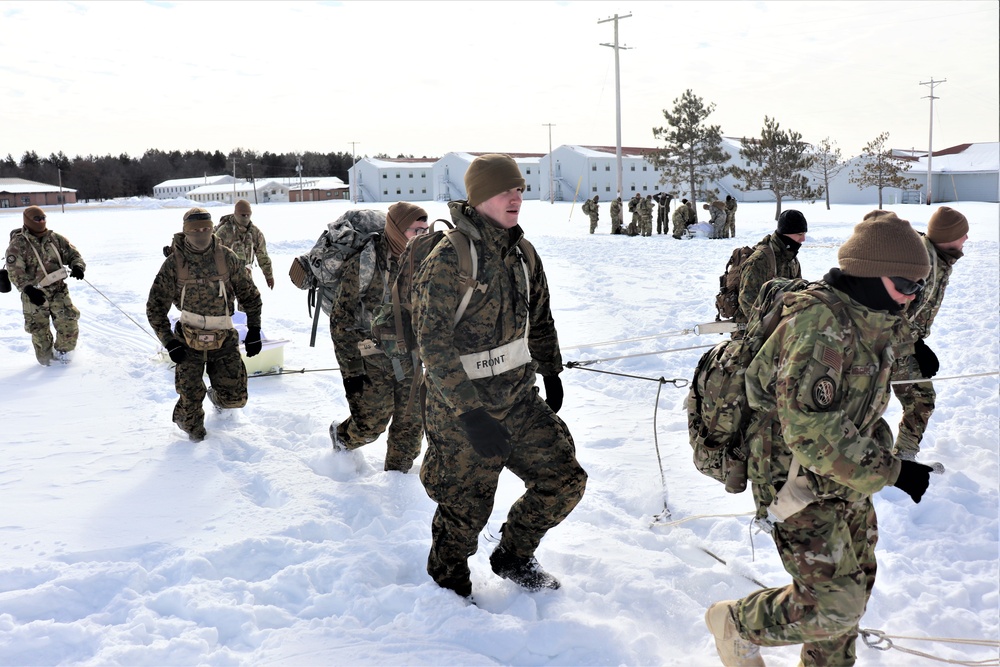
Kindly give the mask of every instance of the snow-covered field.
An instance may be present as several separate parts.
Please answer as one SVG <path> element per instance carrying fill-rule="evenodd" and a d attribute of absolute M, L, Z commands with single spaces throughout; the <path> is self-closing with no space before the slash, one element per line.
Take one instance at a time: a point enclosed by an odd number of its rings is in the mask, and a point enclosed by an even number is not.
<path fill-rule="evenodd" d="M 490 536 L 471 560 L 476 607 L 433 584 L 424 571 L 433 509 L 416 474 L 383 473 L 384 438 L 352 454 L 332 455 L 327 426 L 348 412 L 328 335 L 310 349 L 306 297 L 287 278 L 288 266 L 350 202 L 255 205 L 276 269 L 276 288 L 268 292 L 260 273 L 265 337 L 285 340 L 284 368 L 303 373 L 250 378 L 250 401 L 244 409 L 207 417 L 208 438 L 194 445 L 171 423 L 174 377 L 145 321 L 145 300 L 165 246 L 191 202 L 128 201 L 46 208 L 51 228 L 69 237 L 89 263 L 85 282 L 70 281 L 73 298 L 82 312 L 80 345 L 72 365 L 43 368 L 35 363 L 16 293 L 0 295 L 0 329 L 3 454 L 0 466 L 0 665 L 716 665 L 718 660 L 701 617 L 712 601 L 743 596 L 758 586 L 788 583 L 769 537 L 749 531 L 750 493 L 731 496 L 691 465 L 683 401 L 687 391 L 668 382 L 688 379 L 703 347 L 720 339 L 686 332 L 713 318 L 717 278 L 734 246 L 753 243 L 773 228 L 774 204 L 741 205 L 736 239 L 712 241 L 610 236 L 605 202 L 597 235 L 590 236 L 586 217 L 568 203 L 526 202 L 520 220 L 547 268 L 565 362 L 633 356 L 563 372 L 567 400 L 562 408 L 590 480 L 579 507 L 543 540 L 537 558 L 564 583 L 560 591 L 528 594 L 489 572 Z M 875 497 L 881 523 L 879 578 L 862 625 L 895 636 L 940 638 L 933 642 L 896 639 L 898 645 L 954 660 L 996 660 L 1000 620 L 998 369 L 1000 365 L 1000 213 L 996 204 L 958 202 L 973 228 L 928 343 L 941 359 L 938 404 L 920 456 L 946 465 L 918 506 L 893 487 Z M 836 263 L 836 250 L 870 206 L 790 204 L 808 217 L 811 231 L 800 255 L 805 278 L 818 278 Z M 860 665 L 932 664 L 904 652 L 871 650 L 859 642 Z M 505 472 L 490 527 L 494 534 L 523 486 Z M 889 206 L 921 232 L 934 206 Z M 796 665 L 798 647 L 762 650 L 769 665 Z M 0 211 L 0 229 L 20 226 L 21 210 Z M 444 202 L 423 202 L 433 217 L 447 215 Z M 994 647 L 949 643 L 941 638 L 993 641 Z M 673 523 L 650 524 L 666 505 Z M 895 429 L 900 410 L 894 400 L 886 417 Z M 211 207 L 216 220 L 232 207 Z"/>

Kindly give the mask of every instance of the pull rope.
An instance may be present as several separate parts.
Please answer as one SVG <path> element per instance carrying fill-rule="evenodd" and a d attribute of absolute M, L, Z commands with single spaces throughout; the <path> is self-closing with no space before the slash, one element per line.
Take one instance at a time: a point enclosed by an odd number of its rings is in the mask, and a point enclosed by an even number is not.
<path fill-rule="evenodd" d="M 974 667 L 995 667 L 1000 666 L 1000 657 L 974 661 L 970 660 L 959 660 L 940 658 L 924 652 L 898 646 L 893 643 L 892 639 L 902 639 L 912 641 L 929 641 L 988 647 L 1000 650 L 1000 641 L 994 640 L 979 640 L 956 638 L 934 637 L 917 637 L 911 636 L 889 635 L 880 630 L 868 629 L 860 629 L 859 633 L 867 647 L 882 651 L 894 649 L 907 654 L 918 656 L 944 663 Z"/>
<path fill-rule="evenodd" d="M 896 385 L 927 382 L 935 382 L 959 379 L 1000 375 L 1000 371 L 990 371 L 988 372 L 951 376 L 928 378 L 920 378 L 912 380 L 895 380 L 890 382 L 891 385 Z"/>
<path fill-rule="evenodd" d="M 695 334 L 696 332 L 695 328 L 687 328 L 685 329 L 664 332 L 662 333 L 623 339 L 583 344 L 565 347 L 560 348 L 563 350 L 570 350 L 604 346 L 625 343 L 686 335 Z"/>
<path fill-rule="evenodd" d="M 85 278 L 83 278 L 84 282 L 92 288 L 96 292 L 103 297 L 113 306 L 141 330 L 153 339 L 159 345 L 160 341 L 151 333 L 136 321 L 127 313 L 123 310 L 108 297 Z"/>
<path fill-rule="evenodd" d="M 658 417 L 659 401 L 660 395 L 662 388 L 668 381 L 661 377 L 658 381 L 656 400 L 654 405 L 653 426 L 654 443 L 661 479 L 663 502 L 663 511 L 654 516 L 654 523 L 671 518 L 671 513 L 668 507 L 668 494 L 661 454 L 658 442 L 657 415 Z M 677 379 L 670 381 L 677 387 Z"/>
<path fill-rule="evenodd" d="M 589 360 L 569 362 L 565 365 L 569 368 L 576 367 L 578 368 L 589 365 L 610 361 L 648 356 L 709 348 L 716 346 L 714 345 L 702 345 L 680 348 L 673 348 L 664 350 L 605 358 Z"/>

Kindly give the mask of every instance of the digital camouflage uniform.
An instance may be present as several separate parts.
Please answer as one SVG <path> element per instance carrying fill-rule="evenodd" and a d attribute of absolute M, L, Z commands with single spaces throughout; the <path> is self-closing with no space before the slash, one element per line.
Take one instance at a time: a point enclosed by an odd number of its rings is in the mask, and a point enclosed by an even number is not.
<path fill-rule="evenodd" d="M 816 289 L 826 289 L 845 304 L 853 335 L 831 309 L 808 290 L 784 295 L 783 320 L 746 370 L 748 404 L 757 412 L 750 429 L 748 472 L 759 518 L 764 517 L 779 488 L 786 483 L 794 454 L 810 490 L 819 498 L 783 521 L 775 523 L 772 534 L 784 566 L 794 581 L 788 586 L 758 590 L 734 604 L 734 616 L 740 637 L 760 646 L 802 645 L 802 665 L 853 665 L 858 624 L 874 584 L 876 568 L 875 547 L 879 533 L 871 495 L 896 481 L 901 463 L 892 456 L 891 430 L 881 417 L 889 399 L 888 381 L 894 359 L 890 342 L 897 317 L 859 305 L 843 293 L 824 285 Z"/>
<path fill-rule="evenodd" d="M 23 291 L 25 287 L 38 285 L 46 275 L 66 266 L 86 270 L 86 264 L 78 251 L 64 236 L 47 229 L 38 237 L 25 227 L 11 230 L 10 243 L 6 252 L 6 263 L 11 283 L 20 291 L 25 331 L 30 334 L 36 358 L 40 364 L 48 366 L 54 352 L 68 352 L 75 349 L 78 341 L 80 312 L 73 304 L 64 278 L 46 286 L 37 288 L 45 295 L 45 302 L 39 306 L 34 305 Z M 39 256 L 44 266 L 39 266 Z"/>
<path fill-rule="evenodd" d="M 642 236 L 652 236 L 652 222 L 655 205 L 650 194 L 645 197 L 641 199 L 637 207 L 640 215 L 640 231 Z"/>
<path fill-rule="evenodd" d="M 399 264 L 391 255 L 385 234 L 374 237 L 376 260 L 368 289 L 360 296 L 362 252 L 346 260 L 343 265 L 339 290 L 331 308 L 330 329 L 337 360 L 344 378 L 367 375 L 372 384 L 364 384 L 361 393 L 346 395 L 351 415 L 337 426 L 338 439 L 349 451 L 374 441 L 388 428 L 387 451 L 383 469 L 407 472 L 420 452 L 423 429 L 419 405 L 408 406 L 413 379 L 413 363 L 409 356 L 399 358 L 401 378 L 396 376 L 391 359 L 379 349 L 366 356 L 360 352 L 359 343 L 371 339 L 371 318 L 376 309 L 391 296 L 391 287 L 399 271 Z"/>
<path fill-rule="evenodd" d="M 740 284 L 737 309 L 732 319 L 738 323 L 747 323 L 752 312 L 753 306 L 764 283 L 776 277 L 785 278 L 801 278 L 801 268 L 797 258 L 797 250 L 790 247 L 782 241 L 782 236 L 775 232 L 765 236 L 755 247 L 755 251 L 744 261 L 740 273 Z"/>
<path fill-rule="evenodd" d="M 924 377 L 914 356 L 914 342 L 929 337 L 931 326 L 941 306 L 953 267 L 958 257 L 940 251 L 925 235 L 921 234 L 921 239 L 927 249 L 932 269 L 925 287 L 906 308 L 894 345 L 896 356 L 892 380 L 912 380 Z M 891 386 L 901 404 L 903 413 L 896 441 L 897 455 L 912 457 L 920 450 L 919 445 L 935 407 L 936 393 L 931 382 L 899 384 Z"/>
<path fill-rule="evenodd" d="M 599 207 L 596 198 L 585 200 L 581 210 L 590 217 L 590 233 L 594 234 L 598 224 L 599 216 Z"/>
<path fill-rule="evenodd" d="M 725 201 L 726 211 L 726 220 L 724 236 L 725 238 L 735 237 L 736 212 L 738 205 L 737 200 L 729 195 Z"/>
<path fill-rule="evenodd" d="M 247 402 L 247 372 L 240 353 L 238 332 L 233 328 L 228 330 L 223 344 L 219 349 L 207 351 L 188 349 L 186 359 L 175 366 L 175 387 L 179 397 L 173 411 L 172 419 L 183 430 L 190 434 L 205 430 L 203 403 L 206 393 L 203 377 L 207 371 L 216 400 L 222 408 L 242 408 Z M 185 245 L 184 233 L 176 233 L 173 238 L 172 254 L 164 260 L 151 286 L 146 307 L 147 318 L 158 338 L 165 347 L 174 339 L 186 345 L 180 322 L 171 330 L 168 314 L 172 304 L 181 310 L 182 288 L 178 281 L 176 253 L 187 266 L 193 278 L 206 278 L 217 275 L 215 248 L 219 241 L 214 237 L 205 252 L 195 252 Z M 225 298 L 220 297 L 220 281 L 210 280 L 188 285 L 183 298 L 183 310 L 206 316 L 224 316 L 234 313 L 234 297 L 246 316 L 248 329 L 261 327 L 261 296 L 246 270 L 246 265 L 229 248 L 223 248 L 225 264 L 229 273 L 229 284 L 225 290 Z"/>
<path fill-rule="evenodd" d="M 673 227 L 672 234 L 675 239 L 682 239 L 686 234 L 687 228 L 689 224 L 690 214 L 690 209 L 686 204 L 682 204 L 676 208 L 672 216 L 672 225 Z"/>
<path fill-rule="evenodd" d="M 620 196 L 611 202 L 610 207 L 611 230 L 611 234 L 622 234 L 622 202 Z"/>
<path fill-rule="evenodd" d="M 269 286 L 273 286 L 272 262 L 268 255 L 265 238 L 260 229 L 251 222 L 244 230 L 232 213 L 222 216 L 214 231 L 216 236 L 223 245 L 231 249 L 246 266 L 249 273 L 255 258 L 262 271 Z"/>
<path fill-rule="evenodd" d="M 540 259 L 535 259 L 528 283 L 517 243 L 524 234 L 519 225 L 505 231 L 488 223 L 463 201 L 448 203 L 456 226 L 473 240 L 480 260 L 476 280 L 486 291 L 475 290 L 463 318 L 455 325 L 454 318 L 461 297 L 458 258 L 451 243 L 440 242 L 417 269 L 413 288 L 414 328 L 426 373 L 425 423 L 428 443 L 420 475 L 428 495 L 438 504 L 432 523 L 432 544 L 427 564 L 428 573 L 443 587 L 459 591 L 471 591 L 467 558 L 477 551 L 477 538 L 491 514 L 500 473 L 505 466 L 525 483 L 526 491 L 509 509 L 499 548 L 520 558 L 531 558 L 546 531 L 560 523 L 583 497 L 587 476 L 576 459 L 574 442 L 567 427 L 540 396 L 535 385 L 537 373 L 554 377 L 563 367 L 550 307 L 547 283 Z M 483 407 L 511 433 L 511 451 L 507 459 L 482 457 L 474 450 L 458 416 Z M 498 348 L 521 341 L 526 337 L 530 358 L 523 363 L 511 363 Z M 485 377 L 470 378 L 476 368 L 487 369 Z M 467 372 L 462 356 L 471 367 Z"/>

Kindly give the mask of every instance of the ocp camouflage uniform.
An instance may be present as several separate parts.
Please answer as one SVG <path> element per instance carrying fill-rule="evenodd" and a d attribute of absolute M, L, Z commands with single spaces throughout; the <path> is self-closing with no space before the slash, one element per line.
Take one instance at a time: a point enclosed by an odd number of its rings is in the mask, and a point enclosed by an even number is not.
<path fill-rule="evenodd" d="M 48 366 L 54 352 L 68 352 L 75 349 L 78 341 L 80 312 L 72 302 L 65 279 L 61 279 L 43 287 L 37 287 L 44 277 L 66 266 L 86 270 L 86 265 L 79 252 L 64 236 L 47 229 L 38 237 L 25 227 L 10 231 L 10 243 L 6 252 L 6 263 L 11 283 L 20 291 L 25 331 L 30 334 L 36 358 L 40 364 Z M 45 302 L 39 306 L 34 305 L 24 293 L 24 287 L 35 286 L 45 295 Z"/>
<path fill-rule="evenodd" d="M 782 240 L 783 236 L 775 232 L 765 236 L 755 247 L 755 251 L 743 263 L 740 274 L 740 284 L 737 310 L 732 319 L 738 323 L 747 323 L 753 310 L 753 306 L 764 283 L 776 277 L 785 278 L 801 278 L 801 268 L 797 258 L 798 248 L 791 246 Z"/>
<path fill-rule="evenodd" d="M 685 236 L 689 222 L 690 210 L 687 205 L 683 204 L 678 206 L 672 215 L 672 223 L 673 227 L 672 234 L 675 239 L 680 239 Z"/>
<path fill-rule="evenodd" d="M 713 230 L 711 238 L 716 239 L 724 238 L 724 234 L 726 222 L 726 211 L 723 202 L 717 200 L 708 206 L 710 214 L 710 220 Z"/>
<path fill-rule="evenodd" d="M 641 199 L 637 207 L 640 214 L 640 226 L 641 236 L 652 236 L 652 222 L 655 205 L 650 194 Z"/>
<path fill-rule="evenodd" d="M 628 203 L 628 210 L 632 213 L 631 224 L 633 223 L 636 225 L 636 229 L 640 229 L 640 207 L 641 197 L 639 193 L 635 193 Z"/>
<path fill-rule="evenodd" d="M 535 261 L 522 263 L 518 243 L 524 234 L 519 225 L 507 231 L 491 225 L 463 200 L 448 203 L 455 226 L 474 241 L 479 259 L 477 282 L 485 291 L 475 290 L 463 318 L 456 325 L 453 321 L 461 296 L 458 257 L 451 243 L 440 242 L 428 255 L 416 273 L 413 290 L 415 332 L 426 371 L 425 423 L 428 443 L 420 475 L 427 493 L 438 505 L 432 524 L 432 544 L 426 569 L 440 586 L 459 591 L 471 590 L 468 557 L 477 551 L 477 537 L 490 518 L 500 473 L 505 466 L 526 483 L 525 493 L 512 505 L 502 530 L 500 550 L 530 559 L 545 533 L 564 519 L 583 497 L 587 476 L 576 460 L 574 442 L 565 424 L 542 399 L 535 385 L 536 375 L 555 376 L 563 369 L 556 332 L 550 310 L 548 286 L 541 261 L 529 246 Z M 507 459 L 483 457 L 474 450 L 458 416 L 483 407 L 511 433 L 511 451 Z M 530 357 L 515 360 L 514 349 L 525 338 Z M 525 273 L 525 266 L 534 266 L 529 279 Z"/>
<path fill-rule="evenodd" d="M 172 331 L 168 316 L 171 304 L 181 310 L 182 288 L 178 281 L 176 253 L 188 268 L 193 278 L 200 278 L 201 282 L 188 285 L 183 295 L 183 310 L 206 316 L 225 316 L 234 313 L 234 300 L 238 300 L 239 307 L 246 315 L 248 329 L 261 327 L 261 295 L 247 272 L 245 263 L 230 249 L 222 248 L 226 268 L 229 275 L 224 299 L 220 294 L 220 281 L 208 279 L 218 274 L 215 258 L 215 248 L 220 242 L 214 236 L 205 252 L 195 252 L 186 246 L 184 233 L 176 233 L 173 238 L 172 253 L 164 260 L 151 286 L 146 307 L 147 319 L 164 347 L 175 340 L 187 345 L 180 321 Z M 199 351 L 188 348 L 185 360 L 175 366 L 175 387 L 179 397 L 173 411 L 172 420 L 183 430 L 191 434 L 204 429 L 203 403 L 206 393 L 203 377 L 207 371 L 217 403 L 224 408 L 242 408 L 248 400 L 246 369 L 239 350 L 239 334 L 234 327 L 226 330 L 222 346 L 215 350 Z"/>
<path fill-rule="evenodd" d="M 347 450 L 352 450 L 374 441 L 388 428 L 388 440 L 384 469 L 407 472 L 420 452 L 423 427 L 419 404 L 409 405 L 413 376 L 413 363 L 409 356 L 398 357 L 400 377 L 394 371 L 392 360 L 378 348 L 364 356 L 358 346 L 363 341 L 371 341 L 371 317 L 389 294 L 400 268 L 398 261 L 390 255 L 387 238 L 381 234 L 374 239 L 376 261 L 367 291 L 361 296 L 361 252 L 343 263 L 340 287 L 331 309 L 330 330 L 338 363 L 344 378 L 366 375 L 370 381 L 359 394 L 346 394 L 351 415 L 337 426 L 338 438 Z"/>
<path fill-rule="evenodd" d="M 924 288 L 909 305 L 903 315 L 894 346 L 896 357 L 892 380 L 914 380 L 924 377 L 913 354 L 915 341 L 929 337 L 931 326 L 941 306 L 953 267 L 958 258 L 940 250 L 922 233 L 921 238 L 927 250 L 931 263 L 931 272 Z M 936 393 L 931 381 L 892 385 L 893 390 L 902 406 L 902 415 L 895 444 L 897 455 L 912 457 L 919 451 L 922 438 L 935 407 Z"/>
<path fill-rule="evenodd" d="M 611 201 L 610 207 L 611 229 L 611 234 L 622 234 L 622 202 L 620 197 L 619 197 Z"/>
<path fill-rule="evenodd" d="M 244 264 L 249 272 L 255 259 L 262 270 L 268 285 L 273 285 L 272 263 L 267 251 L 266 241 L 261 230 L 251 222 L 244 230 L 232 213 L 222 216 L 214 231 L 216 236 L 223 245 L 231 249 Z"/>
<path fill-rule="evenodd" d="M 595 194 L 595 198 L 586 200 L 582 206 L 582 211 L 590 217 L 590 233 L 594 234 L 597 227 L 599 218 L 599 206 L 597 202 L 597 197 Z"/>
<path fill-rule="evenodd" d="M 849 336 L 833 311 L 808 290 L 785 295 L 781 323 L 746 370 L 746 387 L 750 406 L 758 412 L 751 426 L 749 469 L 758 518 L 764 518 L 779 489 L 787 483 L 794 456 L 817 499 L 783 521 L 774 524 L 773 537 L 784 566 L 794 580 L 789 586 L 758 590 L 734 604 L 734 616 L 740 636 L 762 647 L 803 643 L 801 657 L 805 665 L 849 665 L 854 663 L 856 634 L 875 580 L 878 528 L 871 495 L 897 480 L 901 463 L 892 456 L 891 430 L 881 417 L 889 399 L 888 382 L 894 356 L 889 342 L 896 316 L 863 307 L 843 293 L 824 285 L 819 287 L 843 302 L 854 333 Z"/>
<path fill-rule="evenodd" d="M 725 201 L 726 211 L 726 219 L 724 237 L 735 237 L 736 212 L 738 205 L 738 203 L 736 199 L 730 195 L 728 195 Z"/>

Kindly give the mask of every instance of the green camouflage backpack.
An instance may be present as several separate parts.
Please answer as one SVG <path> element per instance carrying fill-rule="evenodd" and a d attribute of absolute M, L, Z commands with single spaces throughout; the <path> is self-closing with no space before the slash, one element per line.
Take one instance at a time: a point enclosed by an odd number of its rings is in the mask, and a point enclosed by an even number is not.
<path fill-rule="evenodd" d="M 772 276 L 777 271 L 775 253 L 768 243 L 757 246 L 745 246 L 734 249 L 720 278 L 720 290 L 716 297 L 716 304 L 717 312 L 716 321 L 734 318 L 739 306 L 739 294 L 742 268 L 744 263 L 755 251 L 759 247 L 763 247 L 770 261 Z"/>
<path fill-rule="evenodd" d="M 702 473 L 724 484 L 728 493 L 740 493 L 747 487 L 747 459 L 748 453 L 747 430 L 754 412 L 748 404 L 744 382 L 746 369 L 780 322 L 784 294 L 818 286 L 801 279 L 776 278 L 764 284 L 757 299 L 744 338 L 723 341 L 704 354 L 697 364 L 686 401 L 689 435 L 695 467 Z M 814 294 L 826 304 L 845 325 L 845 329 L 852 332 L 843 302 L 823 290 L 813 290 Z"/>

